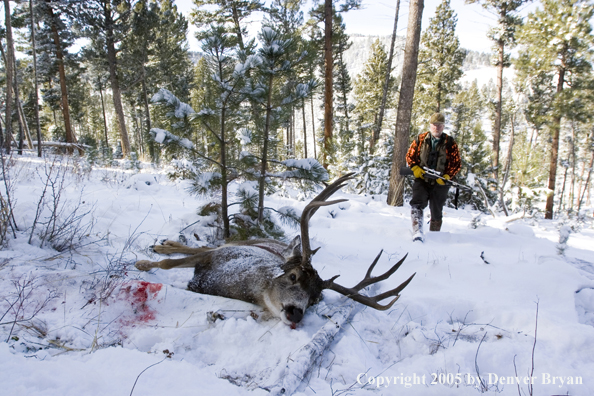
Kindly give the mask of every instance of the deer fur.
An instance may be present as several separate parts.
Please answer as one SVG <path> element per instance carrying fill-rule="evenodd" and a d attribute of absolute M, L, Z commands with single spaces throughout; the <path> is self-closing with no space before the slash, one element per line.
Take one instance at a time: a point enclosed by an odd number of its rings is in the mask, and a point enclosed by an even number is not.
<path fill-rule="evenodd" d="M 335 204 L 346 200 L 325 201 L 335 192 L 343 186 L 341 183 L 351 178 L 352 173 L 342 177 L 327 187 L 306 206 L 301 217 L 301 236 L 297 236 L 288 244 L 273 239 L 261 239 L 228 243 L 216 248 L 191 248 L 176 242 L 168 241 L 161 245 L 153 246 L 154 251 L 161 254 L 187 254 L 191 256 L 177 259 L 167 259 L 155 262 L 149 261 L 138 261 L 135 265 L 139 270 L 148 271 L 152 269 L 195 268 L 193 277 L 188 284 L 188 289 L 195 292 L 240 300 L 259 305 L 267 311 L 268 316 L 277 316 L 285 323 L 294 327 L 302 318 L 306 309 L 320 300 L 324 289 L 331 289 L 352 299 L 375 309 L 384 310 L 390 308 L 399 297 L 399 293 L 413 278 L 414 274 L 398 287 L 374 297 L 359 294 L 360 290 L 369 285 L 387 279 L 400 267 L 406 256 L 385 273 L 377 277 L 372 277 L 371 273 L 380 256 L 381 252 L 370 266 L 364 279 L 352 288 L 347 288 L 334 282 L 338 275 L 328 280 L 322 280 L 311 263 L 311 259 L 317 250 L 311 250 L 309 239 L 309 219 L 319 207 Z M 383 306 L 378 302 L 389 297 L 396 297 L 389 303 Z"/>

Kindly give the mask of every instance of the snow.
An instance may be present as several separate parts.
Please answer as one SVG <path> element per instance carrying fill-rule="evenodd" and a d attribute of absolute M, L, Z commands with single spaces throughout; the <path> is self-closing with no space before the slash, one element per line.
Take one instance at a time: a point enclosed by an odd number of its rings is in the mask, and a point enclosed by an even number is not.
<path fill-rule="evenodd" d="M 263 320 L 261 308 L 244 302 L 185 291 L 194 269 L 138 271 L 132 265 L 137 260 L 160 260 L 149 246 L 166 239 L 179 240 L 180 232 L 191 246 L 204 246 L 214 232 L 195 212 L 212 198 L 190 196 L 188 181 L 171 181 L 164 172 L 146 165 L 139 171 L 105 168 L 80 174 L 81 167 L 68 165 L 61 200 L 75 206 L 80 195 L 94 225 L 75 250 L 58 252 L 35 237 L 27 243 L 43 184 L 44 162 L 35 158 L 17 159 L 10 179 L 15 183 L 17 236 L 0 253 L 0 318 L 0 361 L 2 393 L 8 395 L 129 395 L 162 395 L 267 395 L 289 383 L 300 396 L 340 394 L 477 395 L 477 367 L 485 382 L 491 380 L 487 394 L 518 395 L 517 387 L 508 377 L 526 378 L 531 370 L 534 341 L 534 395 L 594 395 L 594 230 L 591 222 L 571 230 L 562 221 L 483 215 L 475 230 L 469 226 L 479 212 L 445 208 L 442 233 L 427 232 L 425 244 L 411 242 L 410 207 L 389 207 L 384 196 L 359 196 L 338 191 L 333 198 L 349 198 L 348 204 L 320 208 L 309 222 L 312 247 L 321 247 L 312 262 L 324 280 L 339 274 L 337 283 L 349 287 L 360 281 L 379 250 L 385 250 L 372 274 L 379 275 L 408 253 L 399 271 L 367 293 L 374 295 L 393 288 L 416 272 L 415 277 L 392 308 L 382 312 L 355 303 L 349 318 L 326 347 L 317 348 L 322 357 L 307 371 L 309 343 L 322 328 L 336 325 L 328 314 L 350 301 L 334 292 L 325 290 L 323 301 L 309 309 L 295 331 L 275 319 Z M 12 327 L 14 316 L 7 304 L 16 298 L 15 282 L 34 281 L 23 315 L 28 315 L 53 292 L 48 304 L 31 320 Z M 276 194 L 267 198 L 266 207 L 303 209 L 307 202 Z M 237 192 L 238 184 L 231 184 L 230 198 Z M 286 226 L 287 240 L 297 232 Z M 295 380 L 297 374 L 306 376 L 303 382 Z M 452 386 L 458 373 L 462 383 Z M 522 382 L 519 387 L 527 394 L 527 385 Z M 559 255 L 559 242 L 566 245 Z M 535 339 L 537 306 L 538 325 Z"/>

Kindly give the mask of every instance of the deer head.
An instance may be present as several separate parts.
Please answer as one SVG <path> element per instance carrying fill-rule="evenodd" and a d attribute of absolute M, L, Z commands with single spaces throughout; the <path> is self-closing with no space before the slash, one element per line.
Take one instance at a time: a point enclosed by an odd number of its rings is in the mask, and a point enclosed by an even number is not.
<path fill-rule="evenodd" d="M 399 268 L 406 258 L 406 255 L 398 262 L 382 275 L 375 277 L 371 275 L 374 268 L 381 256 L 381 250 L 368 269 L 364 278 L 355 286 L 348 288 L 335 282 L 339 274 L 327 280 L 322 280 L 312 265 L 312 258 L 319 248 L 312 251 L 309 238 L 309 220 L 320 207 L 336 204 L 348 200 L 342 199 L 327 201 L 330 196 L 343 187 L 345 182 L 354 177 L 352 172 L 341 177 L 328 186 L 305 207 L 302 213 L 300 221 L 301 237 L 296 237 L 290 244 L 288 249 L 291 253 L 282 267 L 284 274 L 278 277 L 272 290 L 273 300 L 278 303 L 275 310 L 284 322 L 293 325 L 300 321 L 306 308 L 318 302 L 324 289 L 333 290 L 349 298 L 362 304 L 378 310 L 387 310 L 399 299 L 399 294 L 410 282 L 416 273 L 411 276 L 397 287 L 393 289 L 372 297 L 360 294 L 361 290 L 368 286 L 387 279 Z M 383 306 L 380 302 L 390 297 L 395 297 Z"/>

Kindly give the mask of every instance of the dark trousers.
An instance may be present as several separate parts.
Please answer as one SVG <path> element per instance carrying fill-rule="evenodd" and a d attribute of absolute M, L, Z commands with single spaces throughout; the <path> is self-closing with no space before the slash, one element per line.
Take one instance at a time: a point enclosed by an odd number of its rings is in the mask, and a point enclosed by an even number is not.
<path fill-rule="evenodd" d="M 446 201 L 449 188 L 449 186 L 444 186 L 440 185 L 435 182 L 432 184 L 421 179 L 415 179 L 412 189 L 413 195 L 410 204 L 412 208 L 417 208 L 421 210 L 427 207 L 428 201 L 430 206 L 431 218 L 432 221 L 441 221 L 442 219 L 443 207 Z"/>

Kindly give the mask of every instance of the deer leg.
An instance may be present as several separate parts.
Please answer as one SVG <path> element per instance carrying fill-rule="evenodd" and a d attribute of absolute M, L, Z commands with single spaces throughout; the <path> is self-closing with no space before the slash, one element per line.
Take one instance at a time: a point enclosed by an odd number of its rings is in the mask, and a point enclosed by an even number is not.
<path fill-rule="evenodd" d="M 179 253 L 182 254 L 188 254 L 193 255 L 206 252 L 213 249 L 205 247 L 196 248 L 192 248 L 177 242 L 166 240 L 160 245 L 155 245 L 152 247 L 154 252 L 161 254 L 166 254 L 166 255 Z"/>
<path fill-rule="evenodd" d="M 136 268 L 142 271 L 149 271 L 150 269 L 157 268 L 168 270 L 174 268 L 193 268 L 197 265 L 201 265 L 210 264 L 211 258 L 211 248 L 207 251 L 203 251 L 200 253 L 190 256 L 178 259 L 166 259 L 154 262 L 147 260 L 142 260 L 135 263 Z M 207 249 L 206 247 L 201 249 Z"/>

